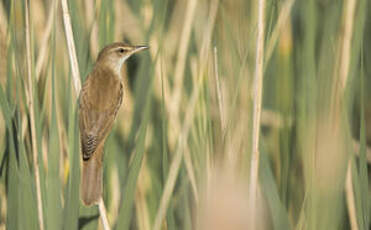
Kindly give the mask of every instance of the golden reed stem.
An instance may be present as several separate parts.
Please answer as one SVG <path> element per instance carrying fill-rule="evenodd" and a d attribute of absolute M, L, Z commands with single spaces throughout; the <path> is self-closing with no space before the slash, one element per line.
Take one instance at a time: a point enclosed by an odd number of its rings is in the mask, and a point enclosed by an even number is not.
<path fill-rule="evenodd" d="M 81 88 L 81 81 L 78 63 L 76 53 L 72 28 L 71 23 L 70 15 L 69 13 L 67 0 L 62 0 L 63 21 L 64 21 L 65 32 L 68 50 L 70 63 L 71 65 L 72 77 L 73 77 L 76 95 L 79 95 Z"/>
<path fill-rule="evenodd" d="M 249 191 L 251 211 L 251 229 L 255 229 L 255 219 L 256 201 L 258 185 L 259 154 L 260 156 L 259 149 L 260 123 L 261 117 L 261 108 L 263 81 L 263 71 L 264 49 L 264 20 L 265 0 L 258 0 L 258 29 L 256 45 L 256 60 L 255 64 L 254 85 L 254 97 L 253 120 L 253 125 L 252 148 L 251 164 L 250 173 L 250 182 Z"/>
<path fill-rule="evenodd" d="M 27 65 L 28 87 L 28 105 L 30 113 L 31 135 L 32 140 L 33 162 L 33 166 L 35 178 L 37 201 L 38 221 L 40 230 L 44 230 L 44 225 L 42 203 L 41 194 L 40 179 L 38 157 L 38 152 L 36 136 L 35 116 L 33 100 L 33 89 L 32 72 L 31 49 L 30 22 L 30 15 L 29 0 L 25 0 L 25 20 L 26 42 L 26 59 Z"/>

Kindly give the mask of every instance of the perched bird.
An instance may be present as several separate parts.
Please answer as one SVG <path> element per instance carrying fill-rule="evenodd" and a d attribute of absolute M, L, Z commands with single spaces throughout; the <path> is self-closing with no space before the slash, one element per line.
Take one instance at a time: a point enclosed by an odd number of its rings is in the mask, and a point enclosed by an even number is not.
<path fill-rule="evenodd" d="M 123 63 L 133 54 L 148 48 L 145 46 L 132 46 L 121 43 L 114 43 L 107 46 L 101 50 L 92 71 L 87 77 L 83 85 L 79 98 L 79 123 L 83 163 L 82 167 L 81 188 L 81 199 L 85 205 L 91 205 L 97 203 L 102 194 L 102 170 L 103 150 L 105 141 L 111 130 L 118 111 L 121 105 L 123 96 L 123 84 L 121 70 Z"/>

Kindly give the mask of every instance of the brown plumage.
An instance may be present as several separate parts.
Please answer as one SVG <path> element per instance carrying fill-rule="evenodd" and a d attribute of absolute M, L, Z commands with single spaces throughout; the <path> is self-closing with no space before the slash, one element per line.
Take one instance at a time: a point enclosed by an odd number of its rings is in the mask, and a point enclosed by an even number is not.
<path fill-rule="evenodd" d="M 118 111 L 121 105 L 123 96 L 123 87 L 121 77 L 121 67 L 125 60 L 133 54 L 148 47 L 140 46 L 129 46 L 122 43 L 114 43 L 107 46 L 99 53 L 97 61 L 92 71 L 88 76 L 81 89 L 79 100 L 79 121 L 83 163 L 82 167 L 81 190 L 81 199 L 85 205 L 91 205 L 97 203 L 102 194 L 102 166 L 104 143 L 111 130 Z"/>

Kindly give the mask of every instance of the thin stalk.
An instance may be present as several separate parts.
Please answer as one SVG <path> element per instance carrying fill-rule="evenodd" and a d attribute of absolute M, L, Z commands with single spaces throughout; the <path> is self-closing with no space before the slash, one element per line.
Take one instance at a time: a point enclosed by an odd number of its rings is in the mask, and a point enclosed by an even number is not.
<path fill-rule="evenodd" d="M 353 28 L 354 16 L 356 5 L 356 0 L 349 0 L 344 3 L 343 21 L 342 25 L 344 29 L 343 28 L 341 36 L 340 53 L 340 59 L 337 67 L 339 72 L 336 71 L 334 72 L 340 76 L 335 76 L 335 81 L 334 88 L 333 92 L 334 94 L 334 109 L 333 111 L 335 116 L 338 113 L 336 112 L 341 110 L 342 102 L 344 97 L 347 81 L 349 74 L 350 59 L 351 49 L 351 44 L 353 32 Z M 348 166 L 347 171 L 345 188 L 348 213 L 352 230 L 359 230 L 358 226 L 356 214 L 355 201 L 355 195 L 353 189 L 352 177 L 351 170 L 351 156 L 348 161 Z"/>
<path fill-rule="evenodd" d="M 265 0 L 258 0 L 258 29 L 256 45 L 256 60 L 255 64 L 254 85 L 254 99 L 253 122 L 252 145 L 252 150 L 250 174 L 250 184 L 249 191 L 251 211 L 251 224 L 252 228 L 250 229 L 255 229 L 255 219 L 256 201 L 258 185 L 258 180 L 259 158 L 259 143 L 260 129 L 262 93 L 263 83 L 263 71 L 264 49 L 264 20 Z"/>
<path fill-rule="evenodd" d="M 348 163 L 348 166 L 346 176 L 346 182 L 345 187 L 346 185 L 346 201 L 348 209 L 348 213 L 351 227 L 351 230 L 359 230 L 357 220 L 355 203 L 353 185 L 352 179 L 352 175 L 351 158 Z"/>
<path fill-rule="evenodd" d="M 222 135 L 224 139 L 225 130 L 226 128 L 224 110 L 225 109 L 223 103 L 223 96 L 221 88 L 219 73 L 217 60 L 218 60 L 217 48 L 215 46 L 214 49 L 214 73 L 216 85 L 216 90 L 217 94 L 219 111 L 220 115 L 220 120 L 222 131 Z"/>
<path fill-rule="evenodd" d="M 182 83 L 184 75 L 184 71 L 186 60 L 186 56 L 190 39 L 191 32 L 194 15 L 196 6 L 198 1 L 196 0 L 190 0 L 188 2 L 184 26 L 181 34 L 181 38 L 179 42 L 179 51 L 177 57 L 177 62 L 175 68 L 174 88 L 173 93 L 173 99 L 171 103 L 171 111 L 175 120 L 178 116 L 180 97 L 182 89 Z"/>
<path fill-rule="evenodd" d="M 341 59 L 339 67 L 340 69 L 340 86 L 342 90 L 341 96 L 342 94 L 343 96 L 347 82 L 349 70 L 350 62 L 351 44 L 353 32 L 353 28 L 354 16 L 356 4 L 356 0 L 348 0 L 345 5 L 344 8 L 345 12 L 344 13 L 344 31 L 342 39 L 341 52 Z"/>
<path fill-rule="evenodd" d="M 341 103 L 343 100 L 344 93 L 346 88 L 347 81 L 349 73 L 351 46 L 352 37 L 353 33 L 353 28 L 354 16 L 356 5 L 356 0 L 349 0 L 344 3 L 342 29 L 340 33 L 339 53 L 337 62 L 335 66 L 334 77 L 334 81 L 332 93 L 333 107 L 332 111 L 336 117 L 338 112 L 341 108 Z"/>
<path fill-rule="evenodd" d="M 33 166 L 35 177 L 36 191 L 37 199 L 37 203 L 38 219 L 40 230 L 44 230 L 43 207 L 42 202 L 40 180 L 39 168 L 38 157 L 38 150 L 36 137 L 35 114 L 33 101 L 33 92 L 32 69 L 31 50 L 30 21 L 30 17 L 29 0 L 25 0 L 25 20 L 26 42 L 26 61 L 27 65 L 28 87 L 28 105 L 30 112 L 31 136 L 32 140 L 33 162 Z"/>
<path fill-rule="evenodd" d="M 72 75 L 74 83 L 76 95 L 79 95 L 79 93 L 81 89 L 81 81 L 78 63 L 76 53 L 72 28 L 71 23 L 70 15 L 69 13 L 67 0 L 62 0 L 63 22 L 64 20 L 65 33 L 67 44 L 72 73 Z"/>
<path fill-rule="evenodd" d="M 103 227 L 104 230 L 110 230 L 110 225 L 109 227 L 108 219 L 106 213 L 107 213 L 106 210 L 103 199 L 102 200 L 102 196 L 99 200 L 99 201 L 98 205 L 101 219 Z"/>
<path fill-rule="evenodd" d="M 190 147 L 186 145 L 185 147 L 184 154 L 184 159 L 187 172 L 191 185 L 195 200 L 196 205 L 200 204 L 199 203 L 198 190 L 196 183 L 196 179 L 193 166 L 189 148 Z"/>
<path fill-rule="evenodd" d="M 47 59 L 46 57 L 47 53 L 48 41 L 50 37 L 54 20 L 54 16 L 56 11 L 56 5 L 58 2 L 58 0 L 54 0 L 52 3 L 51 7 L 50 5 L 50 10 L 47 21 L 47 25 L 45 30 L 43 33 L 43 35 L 41 43 L 40 53 L 38 56 L 36 63 L 36 77 L 37 81 L 39 80 L 41 71 L 44 64 Z"/>

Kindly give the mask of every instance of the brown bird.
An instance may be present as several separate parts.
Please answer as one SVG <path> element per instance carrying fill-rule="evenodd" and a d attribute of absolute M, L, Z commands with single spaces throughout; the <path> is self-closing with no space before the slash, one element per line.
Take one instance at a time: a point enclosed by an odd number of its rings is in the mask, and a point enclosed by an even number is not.
<path fill-rule="evenodd" d="M 111 130 L 118 111 L 122 103 L 123 91 L 121 68 L 124 62 L 133 54 L 148 48 L 145 46 L 132 46 L 121 43 L 114 43 L 105 47 L 99 54 L 96 62 L 92 71 L 87 77 L 83 85 L 79 98 L 79 122 L 83 161 L 81 183 L 81 199 L 85 205 L 91 205 L 97 203 L 102 194 L 102 170 L 103 150 L 105 141 Z"/>

